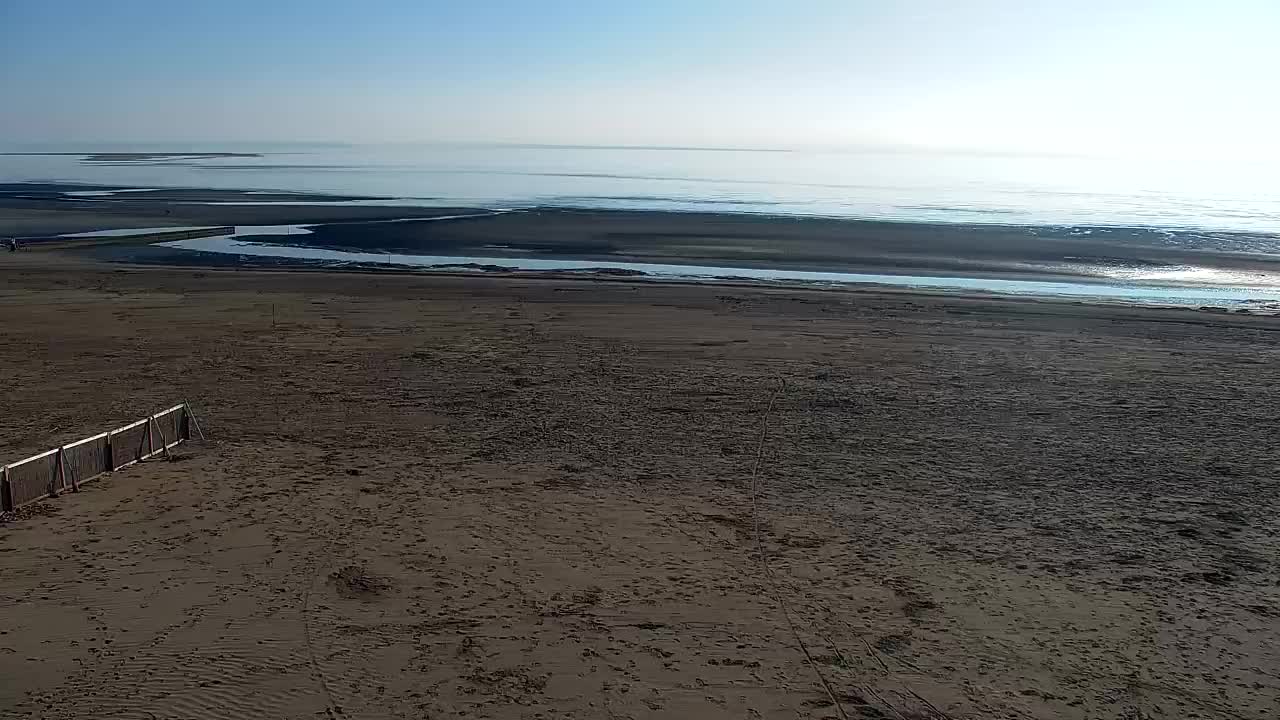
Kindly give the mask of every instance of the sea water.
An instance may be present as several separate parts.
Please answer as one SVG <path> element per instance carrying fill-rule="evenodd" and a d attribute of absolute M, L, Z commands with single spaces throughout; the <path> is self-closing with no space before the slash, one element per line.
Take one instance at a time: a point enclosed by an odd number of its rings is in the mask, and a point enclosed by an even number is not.
<path fill-rule="evenodd" d="M 209 151 L 259 153 L 254 157 L 148 159 L 141 161 L 88 161 L 77 155 L 0 155 L 0 181 L 80 182 L 137 188 L 173 187 L 270 190 L 380 197 L 380 204 L 456 206 L 491 208 L 543 206 L 789 214 L 912 221 L 1070 226 L 1105 225 L 1280 233 L 1280 176 L 1245 157 L 1194 158 L 1181 156 L 1122 160 L 1079 156 L 1007 155 L 884 148 L 853 149 L 601 147 L 453 144 L 320 145 L 231 143 L 183 147 L 170 145 L 6 146 L 6 151 L 87 152 L 164 152 Z M 87 201 L 105 196 L 80 194 Z"/>

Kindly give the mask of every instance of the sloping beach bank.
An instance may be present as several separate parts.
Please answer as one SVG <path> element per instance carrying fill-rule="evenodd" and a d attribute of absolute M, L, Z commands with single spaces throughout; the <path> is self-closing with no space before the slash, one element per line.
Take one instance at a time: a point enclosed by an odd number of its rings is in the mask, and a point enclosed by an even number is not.
<path fill-rule="evenodd" d="M 0 622 L 0 704 L 20 716 L 301 716 L 341 708 L 344 717 L 458 713 L 513 718 L 540 712 L 573 716 L 826 717 L 837 715 L 813 670 L 820 669 L 849 716 L 931 716 L 926 702 L 957 718 L 1266 718 L 1279 699 L 1277 446 L 1272 437 L 1279 363 L 1274 319 L 1183 311 L 828 291 L 505 278 L 129 268 L 51 252 L 0 256 L 0 373 L 5 389 L 0 452 L 14 460 L 185 398 L 197 407 L 211 443 L 186 449 L 182 462 L 148 463 L 91 484 L 0 527 L 5 613 Z M 816 665 L 799 650 L 778 603 L 785 602 Z M 753 528 L 757 524 L 778 584 L 766 581 Z M 750 479 L 763 423 L 768 427 L 757 484 Z"/>

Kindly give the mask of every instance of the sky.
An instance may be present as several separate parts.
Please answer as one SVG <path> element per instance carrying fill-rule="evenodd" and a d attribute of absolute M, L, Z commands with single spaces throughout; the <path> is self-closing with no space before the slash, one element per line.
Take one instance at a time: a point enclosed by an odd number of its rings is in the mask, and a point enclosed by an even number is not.
<path fill-rule="evenodd" d="M 179 2 L 168 0 L 0 0 L 0 141 L 12 143 L 270 141 L 415 142 L 443 141 L 739 147 L 901 147 L 1068 154 L 1221 153 L 1280 155 L 1274 129 L 1279 127 L 1280 2 L 1273 0 L 649 0 L 636 2 L 365 0 L 234 0 Z"/>

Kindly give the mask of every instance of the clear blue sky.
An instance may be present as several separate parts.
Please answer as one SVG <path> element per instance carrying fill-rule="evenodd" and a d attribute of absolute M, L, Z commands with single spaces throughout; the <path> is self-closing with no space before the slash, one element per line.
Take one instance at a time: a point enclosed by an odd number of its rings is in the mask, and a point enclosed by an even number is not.
<path fill-rule="evenodd" d="M 239 140 L 432 141 L 438 140 L 632 144 L 764 145 L 912 145 L 999 150 L 1161 152 L 1174 149 L 1274 152 L 1280 119 L 1280 0 L 793 0 L 647 0 L 640 2 L 352 0 L 223 0 L 219 2 L 140 0 L 0 0 L 0 139 L 11 141 L 222 141 Z"/>

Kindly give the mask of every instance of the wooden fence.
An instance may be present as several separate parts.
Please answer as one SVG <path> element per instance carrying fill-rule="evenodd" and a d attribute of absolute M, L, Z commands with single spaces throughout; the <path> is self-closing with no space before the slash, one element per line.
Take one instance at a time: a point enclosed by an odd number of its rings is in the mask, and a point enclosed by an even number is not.
<path fill-rule="evenodd" d="M 169 452 L 171 448 L 191 438 L 191 428 L 195 422 L 188 405 L 183 403 L 120 428 L 47 451 L 18 462 L 3 466 L 0 482 L 0 511 L 11 511 L 47 497 L 54 497 L 67 490 L 77 491 L 79 485 L 107 472 L 118 470 L 143 460 Z"/>

